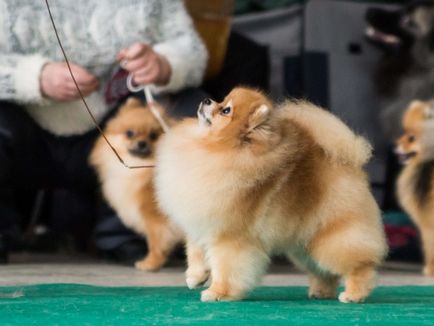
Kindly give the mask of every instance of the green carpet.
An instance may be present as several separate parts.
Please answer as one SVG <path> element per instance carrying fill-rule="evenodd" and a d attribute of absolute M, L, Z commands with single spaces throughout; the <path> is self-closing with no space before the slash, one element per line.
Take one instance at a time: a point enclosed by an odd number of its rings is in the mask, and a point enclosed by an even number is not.
<path fill-rule="evenodd" d="M 256 290 L 243 302 L 200 303 L 199 292 L 177 287 L 149 288 L 117 288 L 64 284 L 17 287 L 0 287 L 0 325 L 160 325 L 192 324 L 245 325 L 274 324 L 291 325 L 309 324 L 316 325 L 362 325 L 366 324 L 387 325 L 432 325 L 434 321 L 434 287 L 386 287 L 378 288 L 366 303 L 357 305 L 342 304 L 334 300 L 307 300 L 305 287 L 263 287 Z"/>

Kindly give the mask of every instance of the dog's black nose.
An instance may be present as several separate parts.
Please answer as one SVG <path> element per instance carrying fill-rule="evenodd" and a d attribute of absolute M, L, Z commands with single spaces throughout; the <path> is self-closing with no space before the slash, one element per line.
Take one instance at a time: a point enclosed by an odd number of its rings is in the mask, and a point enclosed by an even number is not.
<path fill-rule="evenodd" d="M 208 98 L 204 99 L 206 100 L 202 100 L 204 101 L 202 102 L 204 105 L 208 105 L 212 104 L 212 100 Z"/>
<path fill-rule="evenodd" d="M 152 153 L 152 149 L 146 141 L 142 140 L 136 142 L 134 147 L 129 149 L 130 154 L 137 157 L 144 158 L 145 158 L 151 155 Z"/>
<path fill-rule="evenodd" d="M 147 142 L 145 141 L 138 141 L 137 143 L 137 147 L 139 150 L 143 150 L 147 148 L 148 146 Z"/>

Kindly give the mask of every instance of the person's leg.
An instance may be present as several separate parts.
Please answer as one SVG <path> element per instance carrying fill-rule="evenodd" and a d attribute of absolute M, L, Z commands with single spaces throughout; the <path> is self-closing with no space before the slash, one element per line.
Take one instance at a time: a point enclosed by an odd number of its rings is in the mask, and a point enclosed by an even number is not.
<path fill-rule="evenodd" d="M 148 252 L 146 243 L 144 239 L 125 226 L 114 211 L 105 201 L 101 200 L 99 204 L 94 233 L 95 244 L 99 252 L 106 258 L 113 261 L 133 266 L 135 262 L 143 258 Z"/>
<path fill-rule="evenodd" d="M 11 242 L 13 237 L 17 241 L 19 234 L 19 229 L 18 224 L 20 216 L 15 206 L 15 199 L 18 189 L 36 189 L 48 182 L 47 174 L 52 168 L 45 132 L 29 117 L 22 107 L 8 102 L 0 101 L 0 233 L 2 241 Z M 4 249 L 6 246 L 3 242 L 0 246 Z"/>
<path fill-rule="evenodd" d="M 13 189 L 37 189 L 41 188 L 62 189 L 61 197 L 66 198 L 65 192 L 71 192 L 70 200 L 63 200 L 64 206 L 59 209 L 59 202 L 53 206 L 50 222 L 56 228 L 62 228 L 69 233 L 80 233 L 84 238 L 91 229 L 95 223 L 96 211 L 96 196 L 98 185 L 95 173 L 88 163 L 88 157 L 98 133 L 93 131 L 83 135 L 68 137 L 57 137 L 42 129 L 20 106 L 7 102 L 0 102 L 0 190 L 7 194 Z M 114 212 L 107 208 L 102 211 L 105 217 L 101 219 L 103 223 L 97 226 L 97 244 L 100 249 L 114 248 L 139 238 L 124 227 Z M 15 227 L 11 222 L 16 220 L 16 215 L 12 208 L 10 199 L 5 196 L 3 201 L 0 191 L 0 235 L 8 232 Z M 137 259 L 143 256 L 146 252 L 146 247 L 142 241 Z M 126 257 L 125 253 L 121 253 L 120 257 Z"/>
<path fill-rule="evenodd" d="M 96 129 L 84 135 L 69 137 L 57 137 L 57 144 L 51 149 L 56 160 L 57 170 L 62 171 L 58 176 L 59 187 L 66 188 L 69 193 L 63 195 L 74 199 L 68 211 L 79 212 L 81 216 L 65 216 L 63 224 L 70 225 L 70 231 L 83 229 L 82 234 L 87 234 L 92 227 L 93 241 L 96 249 L 106 257 L 115 261 L 132 265 L 136 261 L 145 256 L 147 249 L 144 239 L 125 227 L 117 215 L 104 200 L 99 190 L 99 183 L 95 172 L 88 162 L 89 155 L 99 134 Z M 84 212 L 83 207 L 87 207 L 87 212 Z M 104 122 L 100 125 L 104 128 Z"/>
<path fill-rule="evenodd" d="M 49 184 L 50 180 L 47 177 L 54 166 L 50 156 L 46 134 L 27 114 L 20 106 L 6 102 L 0 102 L 0 188 L 20 188 L 33 189 L 45 183 Z"/>
<path fill-rule="evenodd" d="M 14 192 L 10 189 L 0 189 L 0 263 L 6 263 L 8 260 L 8 252 L 11 248 L 16 247 L 19 242 L 18 240 L 20 237 L 20 223 L 19 223 L 22 219 L 20 215 L 17 210 L 17 206 L 15 204 L 15 199 Z"/>

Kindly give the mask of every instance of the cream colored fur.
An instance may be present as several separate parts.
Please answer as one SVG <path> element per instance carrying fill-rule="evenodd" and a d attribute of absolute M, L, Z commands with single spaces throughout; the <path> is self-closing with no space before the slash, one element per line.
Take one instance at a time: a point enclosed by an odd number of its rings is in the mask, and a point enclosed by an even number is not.
<path fill-rule="evenodd" d="M 378 207 L 370 192 L 366 176 L 361 167 L 370 156 L 370 147 L 364 139 L 355 135 L 336 117 L 308 103 L 287 103 L 266 113 L 263 106 L 271 106 L 266 98 L 252 90 L 239 88 L 231 92 L 222 103 L 202 104 L 203 111 L 213 120 L 210 127 L 191 119 L 174 128 L 162 139 L 157 156 L 156 182 L 157 196 L 161 209 L 186 232 L 189 265 L 186 273 L 187 283 L 191 289 L 202 284 L 211 276 L 211 287 L 202 292 L 202 301 L 234 300 L 243 298 L 248 291 L 255 287 L 266 270 L 272 255 L 285 254 L 310 273 L 311 279 L 310 298 L 335 297 L 338 277 L 344 276 L 346 288 L 339 296 L 341 302 L 362 302 L 374 287 L 375 269 L 381 262 L 387 250 Z M 261 111 L 270 116 L 261 117 L 261 124 L 251 131 L 248 124 Z M 224 117 L 221 110 L 229 105 L 233 105 L 233 115 Z"/>
<path fill-rule="evenodd" d="M 414 100 L 408 107 L 402 118 L 402 126 L 405 132 L 397 141 L 396 153 L 406 156 L 405 165 L 399 176 L 397 184 L 397 193 L 400 204 L 410 217 L 419 230 L 423 249 L 424 259 L 424 264 L 423 273 L 428 276 L 434 276 L 434 187 L 433 189 L 434 180 L 430 166 L 434 158 L 434 135 L 433 104 L 431 101 L 427 102 Z M 424 190 L 421 181 L 428 182 L 428 188 Z"/>
<path fill-rule="evenodd" d="M 313 136 L 319 144 L 333 160 L 335 160 L 361 167 L 368 162 L 372 154 L 372 146 L 363 137 L 355 135 L 344 123 L 329 112 L 318 108 L 314 106 L 310 103 L 305 101 L 300 101 L 292 102 L 288 101 L 283 106 L 286 115 L 290 118 L 306 128 L 308 128 Z"/>
<path fill-rule="evenodd" d="M 180 230 L 159 210 L 155 199 L 154 186 L 154 152 L 158 142 L 158 134 L 162 132 L 160 127 L 148 108 L 144 107 L 138 100 L 131 98 L 121 108 L 115 117 L 108 122 L 105 132 L 107 138 L 128 166 L 151 166 L 151 168 L 139 168 L 129 169 L 121 163 L 105 141 L 101 135 L 97 141 L 90 155 L 90 163 L 95 168 L 101 183 L 101 187 L 104 197 L 125 225 L 146 239 L 148 246 L 148 253 L 144 259 L 136 262 L 136 267 L 143 270 L 150 271 L 156 271 L 165 264 L 175 246 L 183 240 L 183 236 Z M 149 151 L 145 156 L 133 155 L 131 150 L 136 149 L 138 142 L 146 142 Z"/>

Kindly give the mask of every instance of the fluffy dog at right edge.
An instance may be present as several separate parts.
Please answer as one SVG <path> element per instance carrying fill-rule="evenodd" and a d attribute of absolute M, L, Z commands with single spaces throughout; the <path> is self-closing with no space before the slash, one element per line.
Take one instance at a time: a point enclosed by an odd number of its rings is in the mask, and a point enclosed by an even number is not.
<path fill-rule="evenodd" d="M 156 183 L 157 197 L 162 210 L 184 230 L 187 236 L 187 285 L 192 288 L 202 285 L 211 277 L 211 286 L 201 293 L 201 301 L 239 300 L 255 287 L 266 270 L 273 254 L 285 254 L 301 267 L 307 270 L 310 276 L 309 297 L 314 298 L 335 298 L 339 277 L 345 278 L 345 290 L 338 296 L 341 302 L 362 302 L 374 287 L 377 266 L 382 262 L 387 250 L 379 209 L 371 193 L 363 167 L 371 155 L 371 146 L 331 114 L 306 102 L 288 102 L 276 108 L 261 92 L 246 88 L 235 88 L 220 104 L 207 98 L 198 108 L 198 119 L 186 119 L 163 137 L 157 155 Z"/>
<path fill-rule="evenodd" d="M 434 276 L 434 182 L 434 140 L 433 102 L 426 102 L 415 100 L 410 105 L 403 116 L 402 122 L 405 133 L 398 139 L 396 151 L 405 166 L 400 175 L 398 181 L 398 198 L 401 205 L 416 225 L 420 231 L 424 253 L 425 266 L 423 271 L 425 275 Z"/>

